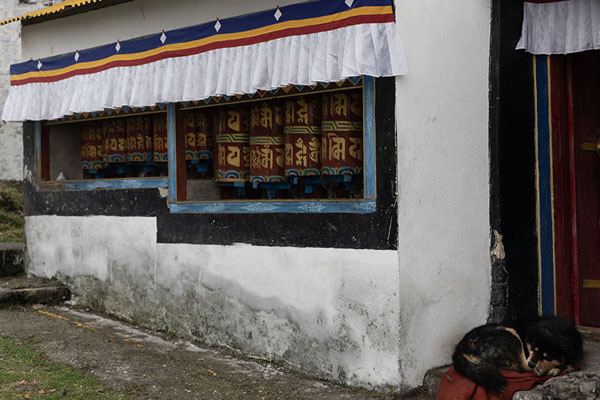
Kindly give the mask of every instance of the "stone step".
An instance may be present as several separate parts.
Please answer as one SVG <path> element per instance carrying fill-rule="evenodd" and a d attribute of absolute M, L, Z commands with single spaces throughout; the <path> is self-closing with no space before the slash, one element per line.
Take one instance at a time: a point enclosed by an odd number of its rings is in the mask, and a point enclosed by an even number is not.
<path fill-rule="evenodd" d="M 24 245 L 21 243 L 0 243 L 0 277 L 13 276 L 24 272 L 23 266 L 24 250 Z"/>
<path fill-rule="evenodd" d="M 58 303 L 70 299 L 70 291 L 68 287 L 58 280 L 52 280 L 36 277 L 29 277 L 22 275 L 7 277 L 0 278 L 0 303 L 9 304 L 39 304 Z"/>
<path fill-rule="evenodd" d="M 446 365 L 429 370 L 425 375 L 423 382 L 423 386 L 427 389 L 427 391 L 435 396 L 436 393 L 441 381 L 443 375 L 447 372 L 451 365 Z"/>

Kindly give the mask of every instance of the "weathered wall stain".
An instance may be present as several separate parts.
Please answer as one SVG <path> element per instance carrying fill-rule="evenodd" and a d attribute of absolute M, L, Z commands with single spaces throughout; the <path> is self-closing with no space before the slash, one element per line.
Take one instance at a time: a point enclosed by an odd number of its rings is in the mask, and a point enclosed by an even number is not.
<path fill-rule="evenodd" d="M 78 303 L 151 328 L 174 332 L 185 337 L 237 349 L 248 355 L 284 363 L 311 375 L 348 384 L 390 390 L 398 384 L 398 311 L 396 279 L 391 279 L 397 272 L 395 251 L 372 251 L 344 249 L 276 248 L 243 245 L 225 246 L 156 243 L 156 218 L 87 216 L 85 217 L 27 216 L 26 229 L 34 244 L 29 249 L 31 273 L 44 276 L 57 276 L 69 284 Z"/>

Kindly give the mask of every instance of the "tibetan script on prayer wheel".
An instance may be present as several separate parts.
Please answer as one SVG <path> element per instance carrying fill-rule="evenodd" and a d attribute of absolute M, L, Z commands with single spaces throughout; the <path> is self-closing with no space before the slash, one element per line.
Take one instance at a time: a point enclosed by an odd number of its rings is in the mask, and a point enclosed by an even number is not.
<path fill-rule="evenodd" d="M 285 174 L 288 176 L 296 176 L 319 175 L 320 171 L 321 123 L 321 102 L 319 96 L 302 96 L 291 100 L 285 101 L 285 116 L 284 129 L 285 151 Z"/>
<path fill-rule="evenodd" d="M 284 182 L 285 155 L 284 139 L 283 132 L 283 111 L 280 102 L 261 102 L 255 104 L 251 110 L 250 135 L 250 160 L 251 182 Z"/>
<path fill-rule="evenodd" d="M 158 114 L 153 116 L 153 161 L 158 162 L 164 162 L 168 161 L 168 145 L 167 122 L 167 118 L 165 114 Z"/>
<path fill-rule="evenodd" d="M 103 168 L 103 149 L 104 141 L 102 129 L 101 125 L 87 125 L 83 127 L 81 138 L 81 152 L 82 168 L 87 170 L 92 169 L 99 169 Z"/>
<path fill-rule="evenodd" d="M 128 159 L 131 162 L 135 162 L 152 161 L 153 157 L 153 140 L 152 123 L 150 117 L 144 116 L 137 116 L 135 117 L 127 118 L 127 137 Z"/>
<path fill-rule="evenodd" d="M 322 148 L 321 155 L 321 174 L 326 175 L 334 175 L 357 174 L 362 173 L 363 163 L 363 134 L 362 111 L 362 98 L 360 93 L 340 92 L 323 94 Z"/>
<path fill-rule="evenodd" d="M 126 124 L 124 119 L 111 119 L 103 122 L 104 148 L 103 161 L 113 163 L 123 163 L 127 162 L 127 143 Z"/>
<path fill-rule="evenodd" d="M 209 118 L 205 113 L 199 112 L 187 112 L 185 115 L 185 139 L 186 145 L 185 158 L 186 160 L 203 159 L 208 160 L 212 158 L 212 154 L 211 149 L 212 145 Z"/>
<path fill-rule="evenodd" d="M 248 181 L 250 177 L 249 117 L 247 109 L 243 107 L 232 107 L 220 111 L 219 116 L 219 121 L 218 132 L 216 140 L 218 150 L 217 171 L 217 176 L 216 180 L 220 182 L 233 182 Z"/>

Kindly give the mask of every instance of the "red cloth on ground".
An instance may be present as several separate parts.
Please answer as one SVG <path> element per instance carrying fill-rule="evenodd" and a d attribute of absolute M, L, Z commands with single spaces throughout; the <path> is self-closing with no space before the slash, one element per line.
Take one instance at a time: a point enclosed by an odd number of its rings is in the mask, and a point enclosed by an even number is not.
<path fill-rule="evenodd" d="M 460 374 L 451 366 L 447 372 L 443 376 L 438 389 L 436 400 L 510 400 L 513 394 L 518 391 L 530 390 L 535 383 L 541 383 L 551 378 L 550 376 L 537 376 L 532 372 L 520 372 L 505 370 L 500 371 L 507 381 L 507 385 L 502 392 L 492 391 L 487 392 L 484 388 Z"/>

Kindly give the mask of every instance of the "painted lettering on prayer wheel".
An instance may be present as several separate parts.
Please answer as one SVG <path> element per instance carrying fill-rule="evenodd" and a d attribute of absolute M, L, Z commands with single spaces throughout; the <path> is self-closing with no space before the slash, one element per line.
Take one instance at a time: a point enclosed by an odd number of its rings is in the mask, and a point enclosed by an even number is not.
<path fill-rule="evenodd" d="M 360 93 L 340 92 L 323 94 L 323 105 L 321 171 L 322 175 L 334 175 L 357 174 L 362 173 L 363 163 L 363 134 L 362 111 L 362 97 Z"/>
<path fill-rule="evenodd" d="M 101 125 L 87 125 L 83 127 L 81 138 L 81 149 L 82 169 L 99 169 L 103 168 L 103 151 L 104 139 Z"/>
<path fill-rule="evenodd" d="M 158 114 L 153 116 L 153 161 L 158 162 L 163 162 L 168 161 L 168 145 L 167 122 L 167 118 L 166 114 Z"/>
<path fill-rule="evenodd" d="M 128 159 L 131 162 L 136 162 L 151 161 L 153 158 L 153 140 L 152 123 L 150 117 L 144 116 L 137 116 L 135 117 L 127 118 L 127 137 Z"/>
<path fill-rule="evenodd" d="M 208 160 L 212 158 L 212 143 L 210 129 L 209 118 L 206 114 L 199 112 L 187 112 L 185 116 L 185 137 L 186 145 L 185 158 L 186 160 L 203 159 Z"/>
<path fill-rule="evenodd" d="M 121 118 L 122 119 L 117 119 L 107 120 L 103 122 L 104 146 L 104 151 L 103 158 L 104 162 L 119 163 L 127 162 L 127 143 L 126 124 L 125 120 Z"/>
<path fill-rule="evenodd" d="M 220 111 L 218 132 L 216 140 L 218 150 L 217 171 L 217 176 L 216 180 L 220 182 L 233 182 L 248 181 L 250 177 L 250 170 L 249 117 L 247 109 L 242 107 L 232 107 Z"/>
<path fill-rule="evenodd" d="M 285 101 L 285 117 L 284 128 L 285 150 L 285 174 L 288 176 L 298 176 L 319 175 L 320 169 L 321 125 L 321 101 L 319 96 L 302 96 L 291 100 Z"/>
<path fill-rule="evenodd" d="M 283 127 L 283 111 L 280 102 L 261 102 L 254 104 L 251 110 L 250 135 L 250 169 L 252 182 L 283 182 L 284 178 L 285 156 L 284 152 L 285 148 L 284 144 Z"/>

